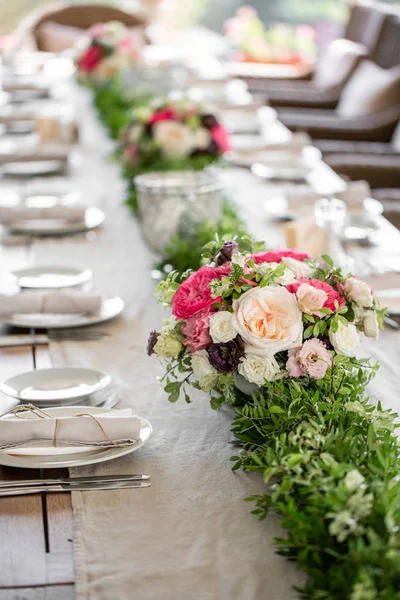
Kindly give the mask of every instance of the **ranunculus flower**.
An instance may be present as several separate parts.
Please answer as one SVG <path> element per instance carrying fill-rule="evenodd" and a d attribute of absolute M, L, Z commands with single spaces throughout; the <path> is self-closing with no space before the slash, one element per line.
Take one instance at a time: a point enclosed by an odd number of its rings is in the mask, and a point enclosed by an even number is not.
<path fill-rule="evenodd" d="M 153 113 L 149 119 L 148 123 L 151 125 L 159 122 L 175 120 L 177 116 L 177 113 L 175 108 L 167 108 L 160 111 Z"/>
<path fill-rule="evenodd" d="M 89 72 L 93 71 L 101 60 L 103 56 L 101 48 L 97 46 L 90 46 L 87 50 L 80 58 L 77 63 L 78 69 L 84 72 Z"/>
<path fill-rule="evenodd" d="M 188 279 L 181 284 L 175 293 L 172 299 L 172 312 L 175 317 L 179 319 L 187 319 L 197 314 L 206 309 L 210 310 L 213 303 L 220 302 L 221 298 L 213 298 L 211 295 L 210 282 L 214 279 L 220 279 L 225 276 L 229 275 L 230 268 L 229 264 L 216 268 L 208 266 L 201 267 L 199 270 L 191 274 Z"/>
<path fill-rule="evenodd" d="M 282 261 L 294 275 L 297 278 L 311 278 L 312 274 L 314 273 L 314 269 L 310 265 L 305 262 L 295 259 L 291 257 L 282 257 Z"/>
<path fill-rule="evenodd" d="M 313 287 L 318 290 L 321 290 L 327 294 L 327 298 L 323 305 L 324 308 L 328 308 L 335 312 L 336 312 L 334 301 L 337 300 L 339 308 L 343 307 L 345 305 L 345 301 L 334 288 L 325 282 L 315 279 L 300 279 L 295 283 L 287 286 L 287 290 L 295 295 L 302 284 L 306 284 Z"/>
<path fill-rule="evenodd" d="M 370 287 L 364 282 L 354 277 L 349 277 L 351 278 L 347 279 L 344 285 L 344 290 L 348 297 L 355 302 L 361 306 L 365 308 L 370 308 L 373 304 L 373 300 L 372 291 Z"/>
<path fill-rule="evenodd" d="M 191 357 L 191 363 L 195 378 L 199 381 L 203 378 L 207 376 L 216 374 L 216 370 L 212 367 L 209 361 L 208 354 L 206 350 L 201 350 L 194 353 Z"/>
<path fill-rule="evenodd" d="M 297 305 L 296 297 L 283 287 L 274 285 L 263 287 L 256 287 L 246 292 L 237 300 L 233 301 L 233 325 L 246 344 L 246 354 L 254 354 L 265 357 L 270 357 L 281 351 L 301 345 L 303 329 L 302 320 L 302 314 Z"/>
<path fill-rule="evenodd" d="M 237 370 L 241 358 L 244 354 L 244 345 L 240 337 L 235 337 L 237 338 L 226 343 L 212 343 L 207 347 L 210 363 L 217 371 L 224 373 L 231 373 Z"/>
<path fill-rule="evenodd" d="M 184 124 L 174 121 L 165 120 L 156 123 L 154 126 L 154 138 L 159 145 L 163 153 L 169 158 L 181 158 L 189 155 L 193 148 L 193 136 L 191 130 Z"/>
<path fill-rule="evenodd" d="M 305 314 L 321 316 L 320 310 L 324 305 L 328 298 L 328 294 L 324 291 L 306 283 L 302 283 L 298 288 L 296 294 L 300 310 Z"/>
<path fill-rule="evenodd" d="M 210 320 L 210 333 L 213 343 L 224 343 L 228 342 L 232 340 L 237 336 L 237 332 L 234 327 L 232 323 L 232 314 L 228 311 L 220 311 L 211 315 Z"/>
<path fill-rule="evenodd" d="M 377 340 L 379 336 L 379 328 L 378 321 L 376 313 L 372 310 L 367 310 L 363 318 L 363 331 L 366 336 Z"/>
<path fill-rule="evenodd" d="M 220 124 L 218 124 L 213 126 L 210 130 L 211 138 L 217 145 L 222 155 L 223 154 L 231 149 L 230 141 L 230 137 L 228 131 Z"/>
<path fill-rule="evenodd" d="M 184 343 L 188 351 L 192 353 L 205 348 L 212 340 L 209 334 L 209 310 L 207 309 L 196 315 L 186 320 L 181 330 L 185 337 Z"/>
<path fill-rule="evenodd" d="M 332 366 L 332 359 L 330 354 L 323 342 L 315 338 L 306 341 L 300 348 L 289 350 L 289 357 L 286 366 L 291 377 L 307 376 L 316 379 L 322 379 L 325 375 L 328 367 Z"/>
<path fill-rule="evenodd" d="M 311 257 L 306 253 L 301 252 L 294 248 L 288 249 L 283 249 L 264 252 L 258 253 L 252 256 L 252 257 L 257 264 L 260 264 L 266 262 L 274 262 L 279 263 L 286 257 L 292 258 L 298 261 L 302 261 Z"/>
<path fill-rule="evenodd" d="M 238 369 L 239 374 L 243 376 L 248 382 L 256 384 L 260 386 L 264 385 L 266 381 L 273 382 L 281 371 L 279 365 L 274 357 L 268 357 L 251 354 L 250 355 L 246 354 L 241 360 Z"/>
<path fill-rule="evenodd" d="M 350 323 L 346 325 L 339 320 L 338 326 L 338 330 L 334 333 L 330 327 L 329 334 L 329 338 L 332 345 L 337 353 L 350 357 L 353 357 L 357 348 L 360 344 L 360 337 L 356 328 L 355 325 Z"/>

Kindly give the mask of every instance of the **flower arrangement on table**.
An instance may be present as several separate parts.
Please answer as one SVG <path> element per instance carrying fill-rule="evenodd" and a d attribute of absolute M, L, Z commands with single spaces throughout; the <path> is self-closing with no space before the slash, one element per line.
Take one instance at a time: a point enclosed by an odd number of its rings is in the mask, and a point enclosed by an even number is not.
<path fill-rule="evenodd" d="M 168 320 L 160 332 L 152 332 L 147 352 L 167 361 L 166 390 L 171 401 L 176 401 L 182 389 L 187 394 L 187 384 L 211 394 L 213 406 L 219 406 L 222 402 L 235 403 L 239 392 L 251 393 L 272 382 L 303 378 L 307 381 L 331 378 L 334 364 L 337 360 L 351 368 L 351 362 L 360 343 L 362 333 L 369 337 L 378 338 L 378 324 L 382 323 L 383 311 L 378 306 L 368 285 L 353 277 L 344 277 L 340 270 L 335 268 L 330 258 L 325 256 L 326 269 L 320 266 L 307 255 L 294 249 L 247 254 L 239 252 L 237 241 L 227 241 L 222 245 L 215 241 L 210 248 L 211 264 L 202 267 L 179 283 L 178 274 L 173 272 L 159 287 L 161 300 L 172 307 L 173 319 Z M 183 380 L 172 381 L 176 372 L 187 374 Z"/>
<path fill-rule="evenodd" d="M 121 155 L 127 177 L 132 179 L 135 175 L 150 171 L 180 170 L 191 169 L 202 169 L 220 160 L 224 153 L 230 150 L 229 133 L 219 122 L 215 115 L 208 111 L 206 106 L 186 99 L 174 101 L 169 99 L 153 99 L 148 103 L 133 110 L 130 123 L 125 127 L 120 137 Z M 136 197 L 133 191 L 130 203 L 134 211 L 137 212 Z"/>
<path fill-rule="evenodd" d="M 227 21 L 224 26 L 225 35 L 241 50 L 240 60 L 247 62 L 290 64 L 294 65 L 313 62 L 316 50 L 314 39 L 315 35 L 314 29 L 307 25 L 301 25 L 294 27 L 284 23 L 276 23 L 266 30 L 255 9 L 249 6 L 240 7 L 235 16 Z"/>
<path fill-rule="evenodd" d="M 143 42 L 124 25 L 116 20 L 105 23 L 95 24 L 89 29 L 86 36 L 78 42 L 76 49 L 75 63 L 79 77 L 87 81 L 108 81 L 118 74 L 122 69 L 136 63 L 140 60 Z"/>

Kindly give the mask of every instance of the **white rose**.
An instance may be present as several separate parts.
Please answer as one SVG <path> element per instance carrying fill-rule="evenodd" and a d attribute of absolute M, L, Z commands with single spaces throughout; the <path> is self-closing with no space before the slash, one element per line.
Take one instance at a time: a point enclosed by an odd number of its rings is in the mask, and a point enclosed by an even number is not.
<path fill-rule="evenodd" d="M 192 354 L 191 361 L 192 367 L 194 374 L 195 378 L 199 381 L 203 378 L 209 375 L 213 375 L 217 373 L 215 369 L 211 365 L 209 361 L 208 354 L 206 350 L 200 350 Z"/>
<path fill-rule="evenodd" d="M 344 482 L 346 488 L 350 491 L 354 491 L 358 489 L 364 482 L 365 479 L 356 468 L 353 470 L 348 472 L 345 477 Z"/>
<path fill-rule="evenodd" d="M 299 307 L 302 312 L 308 314 L 313 314 L 319 316 L 323 315 L 318 311 L 321 309 L 328 298 L 327 293 L 308 284 L 302 283 L 299 287 L 296 293 L 297 298 Z"/>
<path fill-rule="evenodd" d="M 334 348 L 337 353 L 350 357 L 354 357 L 356 348 L 360 345 L 360 337 L 354 324 L 350 324 L 346 325 L 339 321 L 338 326 L 338 330 L 334 333 L 330 327 L 329 333 L 329 339 Z"/>
<path fill-rule="evenodd" d="M 290 257 L 283 257 L 282 262 L 288 267 L 295 277 L 299 279 L 303 279 L 310 278 L 314 272 L 313 268 L 305 262 L 299 261 Z"/>
<path fill-rule="evenodd" d="M 161 332 L 154 347 L 154 352 L 158 358 L 173 358 L 179 354 L 183 347 L 181 337 L 177 332 L 171 330 L 167 330 Z"/>
<path fill-rule="evenodd" d="M 211 139 L 211 136 L 208 130 L 204 128 L 199 128 L 194 132 L 194 136 L 193 143 L 194 147 L 198 149 L 203 149 L 207 148 L 210 143 Z"/>
<path fill-rule="evenodd" d="M 188 156 L 193 148 L 193 138 L 192 133 L 188 127 L 180 123 L 173 121 L 161 121 L 154 126 L 154 137 L 160 146 L 165 155 L 169 158 L 178 158 Z"/>
<path fill-rule="evenodd" d="M 293 272 L 285 265 L 285 270 L 282 276 L 275 278 L 274 282 L 284 286 L 288 285 L 295 282 L 296 278 Z M 268 273 L 275 270 L 280 264 L 272 261 L 271 263 L 263 263 L 259 265 L 256 265 L 257 271 L 264 276 Z"/>
<path fill-rule="evenodd" d="M 270 357 L 281 351 L 301 346 L 303 329 L 302 320 L 302 314 L 298 307 L 295 295 L 289 293 L 285 287 L 273 285 L 253 288 L 244 293 L 239 299 L 233 302 L 233 315 L 232 324 L 247 345 L 246 352 L 266 357 Z"/>
<path fill-rule="evenodd" d="M 237 336 L 237 332 L 233 326 L 232 321 L 232 313 L 225 311 L 221 311 L 213 314 L 210 319 L 210 334 L 212 339 L 214 343 L 224 343 L 228 342 L 232 340 Z"/>
<path fill-rule="evenodd" d="M 374 339 L 378 339 L 379 335 L 379 328 L 377 316 L 375 312 L 371 310 L 367 310 L 365 314 L 363 320 L 363 331 L 366 336 Z"/>
<path fill-rule="evenodd" d="M 266 381 L 273 382 L 280 371 L 280 368 L 275 358 L 271 357 L 258 356 L 254 354 L 250 354 L 241 359 L 238 369 L 239 374 L 243 376 L 248 382 L 256 384 L 260 386 L 264 385 Z"/>
<path fill-rule="evenodd" d="M 373 298 L 371 288 L 364 282 L 360 280 L 353 277 L 351 277 L 345 282 L 344 289 L 349 298 L 358 304 L 366 308 L 371 307 L 373 303 Z"/>

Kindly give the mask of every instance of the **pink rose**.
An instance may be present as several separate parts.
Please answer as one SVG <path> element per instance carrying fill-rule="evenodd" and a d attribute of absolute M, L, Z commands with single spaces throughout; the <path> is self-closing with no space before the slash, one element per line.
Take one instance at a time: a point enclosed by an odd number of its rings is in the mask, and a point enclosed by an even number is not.
<path fill-rule="evenodd" d="M 207 308 L 210 312 L 212 304 L 221 301 L 221 297 L 213 298 L 211 294 L 210 282 L 214 279 L 220 279 L 224 276 L 229 275 L 230 267 L 229 263 L 220 267 L 215 267 L 206 266 L 202 267 L 197 271 L 191 274 L 187 280 L 183 282 L 177 290 L 172 299 L 172 312 L 175 317 L 179 319 L 187 319 L 196 315 Z"/>
<path fill-rule="evenodd" d="M 212 340 L 209 334 L 210 314 L 208 309 L 205 310 L 194 317 L 188 318 L 182 328 L 182 332 L 185 336 L 184 344 L 189 352 L 193 353 L 199 350 L 205 349 L 212 341 Z"/>
<path fill-rule="evenodd" d="M 323 316 L 320 310 L 324 305 L 328 298 L 326 291 L 317 288 L 307 283 L 302 283 L 298 288 L 296 294 L 300 310 L 304 313 L 311 315 Z"/>
<path fill-rule="evenodd" d="M 89 28 L 88 33 L 92 39 L 98 38 L 102 36 L 106 31 L 106 27 L 104 23 L 98 23 L 93 25 Z"/>
<path fill-rule="evenodd" d="M 328 308 L 335 312 L 336 312 L 334 301 L 337 300 L 339 308 L 341 308 L 345 305 L 345 301 L 333 287 L 326 283 L 322 281 L 315 279 L 298 279 L 296 283 L 290 284 L 287 287 L 288 291 L 295 295 L 302 284 L 306 284 L 315 288 L 323 291 L 327 294 L 327 298 L 323 305 L 324 308 Z"/>
<path fill-rule="evenodd" d="M 231 149 L 230 141 L 230 137 L 228 131 L 222 125 L 218 124 L 213 126 L 210 130 L 210 132 L 212 139 L 217 145 L 221 154 L 225 153 Z"/>
<path fill-rule="evenodd" d="M 257 264 L 273 262 L 280 263 L 284 257 L 292 258 L 299 261 L 303 261 L 305 259 L 310 259 L 311 257 L 306 253 L 301 252 L 294 248 L 288 248 L 290 249 L 285 249 L 269 251 L 256 254 L 252 256 L 252 257 Z"/>
<path fill-rule="evenodd" d="M 101 49 L 97 46 L 90 46 L 84 54 L 78 61 L 77 65 L 79 70 L 85 72 L 90 72 L 94 70 L 103 57 Z"/>
<path fill-rule="evenodd" d="M 149 124 L 151 125 L 159 122 L 173 120 L 177 119 L 177 113 L 176 109 L 172 108 L 167 108 L 160 111 L 153 113 L 153 114 L 149 119 Z"/>
<path fill-rule="evenodd" d="M 286 366 L 291 377 L 307 376 L 316 379 L 321 379 L 325 376 L 327 368 L 332 365 L 332 359 L 330 354 L 325 345 L 319 340 L 314 338 L 305 342 L 300 348 L 289 350 L 289 357 Z"/>

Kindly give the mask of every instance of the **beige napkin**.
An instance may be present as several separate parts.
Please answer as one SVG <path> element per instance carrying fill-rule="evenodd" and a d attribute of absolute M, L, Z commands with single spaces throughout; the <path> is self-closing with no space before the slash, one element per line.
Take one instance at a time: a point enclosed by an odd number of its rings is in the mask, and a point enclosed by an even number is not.
<path fill-rule="evenodd" d="M 36 131 L 39 137 L 41 143 L 45 144 L 57 142 L 64 143 L 75 143 L 78 139 L 78 126 L 76 121 L 63 123 L 58 117 L 51 117 L 41 116 L 36 118 L 35 123 Z"/>
<path fill-rule="evenodd" d="M 365 198 L 371 196 L 371 190 L 367 181 L 361 180 L 359 181 L 349 182 L 346 190 L 340 193 L 334 195 L 345 202 L 350 213 L 363 210 L 363 202 Z M 317 194 L 308 192 L 302 193 L 291 193 L 287 194 L 288 208 L 288 213 L 295 213 L 308 214 L 313 213 L 315 202 L 321 197 Z"/>
<path fill-rule="evenodd" d="M 132 444 L 140 438 L 140 418 L 133 415 L 131 409 L 95 415 L 95 419 L 89 416 L 74 416 L 57 418 L 45 415 L 46 411 L 40 411 L 36 414 L 32 412 L 22 412 L 17 415 L 0 417 L 0 450 L 6 450 L 23 446 L 44 444 L 49 442 L 53 443 L 56 435 L 56 445 L 112 447 L 116 444 L 121 445 L 127 445 Z M 76 415 L 84 413 L 84 407 L 81 412 Z"/>
<path fill-rule="evenodd" d="M 327 242 L 328 242 L 325 230 L 317 226 L 315 220 L 314 215 L 297 220 L 294 222 L 285 223 L 283 226 L 284 236 L 285 234 L 286 247 L 293 248 L 293 247 L 303 252 L 307 252 L 311 257 L 317 257 L 327 252 Z"/>
<path fill-rule="evenodd" d="M 11 314 L 72 314 L 95 313 L 99 312 L 102 304 L 102 296 L 94 292 L 86 292 L 79 290 L 65 290 L 61 291 L 24 291 L 11 296 L 0 294 L 0 317 Z"/>
<path fill-rule="evenodd" d="M 86 208 L 84 207 L 72 207 L 60 205 L 57 205 L 53 207 L 43 208 L 39 208 L 20 206 L 0 206 L 0 223 L 7 226 L 17 222 L 29 220 L 38 220 L 59 219 L 71 222 L 81 222 L 84 220 Z"/>

